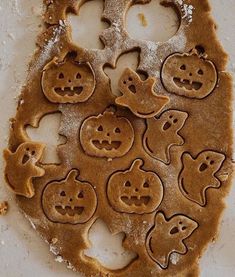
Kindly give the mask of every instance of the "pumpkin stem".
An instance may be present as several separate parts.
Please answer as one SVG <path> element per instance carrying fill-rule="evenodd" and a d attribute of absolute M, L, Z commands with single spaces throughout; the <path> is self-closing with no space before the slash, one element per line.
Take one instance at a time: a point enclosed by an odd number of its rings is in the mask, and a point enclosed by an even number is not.
<path fill-rule="evenodd" d="M 67 179 L 71 179 L 76 180 L 76 178 L 77 178 L 79 174 L 79 170 L 76 169 L 72 169 L 69 173 Z"/>
<path fill-rule="evenodd" d="M 139 169 L 140 169 L 143 164 L 144 164 L 143 160 L 139 159 L 138 159 L 134 161 L 132 165 L 132 170 Z"/>

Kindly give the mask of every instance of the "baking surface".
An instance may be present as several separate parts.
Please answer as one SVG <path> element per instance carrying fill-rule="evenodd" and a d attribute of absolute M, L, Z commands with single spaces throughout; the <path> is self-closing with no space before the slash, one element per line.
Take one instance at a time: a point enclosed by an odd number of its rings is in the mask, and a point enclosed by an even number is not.
<path fill-rule="evenodd" d="M 1 0 L 0 5 L 0 28 L 1 32 L 0 49 L 0 76 L 1 84 L 0 95 L 1 99 L 0 104 L 1 120 L 0 124 L 1 150 L 6 147 L 8 127 L 9 126 L 8 119 L 14 115 L 17 101 L 17 96 L 26 77 L 26 70 L 29 59 L 35 47 L 34 42 L 35 38 L 39 31 L 40 17 L 40 7 L 39 0 Z M 0 218 L 0 257 L 1 261 L 0 276 L 8 277 L 29 276 L 72 276 L 79 276 L 66 269 L 64 264 L 55 263 L 55 256 L 48 251 L 49 246 L 45 244 L 35 232 L 17 209 L 11 194 L 4 188 L 3 171 L 3 164 L 1 158 L 1 171 L 0 200 L 9 200 L 10 206 L 10 210 L 7 216 Z M 225 212 L 222 225 L 220 237 L 216 243 L 210 246 L 206 254 L 201 261 L 202 272 L 201 276 L 234 276 L 235 270 L 235 264 L 234 260 L 235 250 L 235 186 L 228 198 L 228 208 Z M 220 1 L 222 0 L 211 0 L 214 16 L 218 25 L 218 34 L 226 50 L 230 53 L 231 59 L 228 70 L 235 74 L 235 50 L 233 46 L 235 43 L 235 21 L 234 17 L 235 9 L 234 0 Z M 61 261 L 58 257 L 56 261 Z"/>

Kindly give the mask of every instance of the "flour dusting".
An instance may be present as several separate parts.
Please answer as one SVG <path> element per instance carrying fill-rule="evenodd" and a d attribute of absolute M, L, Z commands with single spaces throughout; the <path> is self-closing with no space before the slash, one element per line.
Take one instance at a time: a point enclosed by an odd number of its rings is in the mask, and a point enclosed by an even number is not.
<path fill-rule="evenodd" d="M 188 22 L 191 23 L 193 18 L 193 13 L 194 7 L 191 5 L 186 4 L 185 5 L 184 0 L 176 0 L 176 4 L 177 3 L 180 5 L 182 13 L 183 13 L 182 19 L 187 19 Z"/>
<path fill-rule="evenodd" d="M 59 42 L 61 34 L 65 31 L 66 27 L 67 26 L 66 21 L 60 20 L 58 26 L 54 27 L 53 32 L 51 39 L 47 41 L 45 40 L 46 43 L 41 51 L 41 52 L 38 58 L 31 69 L 30 73 L 32 73 L 40 69 L 46 62 L 51 56 L 51 54 L 57 43 Z"/>
<path fill-rule="evenodd" d="M 180 255 L 176 253 L 172 253 L 170 257 L 170 260 L 172 264 L 176 265 L 178 262 L 180 258 Z"/>

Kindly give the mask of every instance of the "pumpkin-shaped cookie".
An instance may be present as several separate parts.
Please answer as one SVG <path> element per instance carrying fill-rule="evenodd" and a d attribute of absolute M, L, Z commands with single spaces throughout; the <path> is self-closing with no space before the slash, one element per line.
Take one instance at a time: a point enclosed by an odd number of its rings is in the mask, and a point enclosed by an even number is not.
<path fill-rule="evenodd" d="M 217 83 L 217 72 L 214 64 L 209 60 L 205 58 L 198 55 L 198 54 L 194 52 L 189 54 L 185 53 L 176 53 L 169 56 L 165 61 L 163 65 L 161 73 L 162 81 L 164 85 L 168 92 L 174 93 L 178 95 L 187 97 L 200 99 L 204 98 L 211 93 L 214 89 Z"/>
<path fill-rule="evenodd" d="M 87 182 L 82 182 L 76 179 L 78 173 L 77 170 L 72 170 L 68 175 L 65 180 L 59 181 L 55 181 L 48 184 L 45 189 L 42 196 L 42 203 L 44 211 L 47 216 L 51 221 L 60 223 L 79 224 L 84 223 L 90 219 L 94 213 L 96 209 L 97 203 L 97 199 L 95 191 L 93 187 Z"/>
<path fill-rule="evenodd" d="M 97 116 L 93 116 L 86 119 L 83 123 L 80 132 L 80 138 L 81 144 L 86 154 L 93 156 L 100 157 L 113 158 L 120 157 L 126 154 L 130 149 L 133 143 L 134 139 L 134 134 L 133 127 L 127 119 L 123 117 L 118 117 L 112 112 L 105 112 Z"/>
<path fill-rule="evenodd" d="M 112 175 L 109 180 L 107 188 L 107 195 L 111 205 L 114 209 L 120 212 L 129 213 L 134 213 L 141 214 L 153 212 L 160 204 L 162 200 L 163 194 L 163 186 L 161 181 L 159 177 L 153 172 L 146 171 L 140 168 L 143 164 L 143 160 L 135 160 L 132 164 L 130 169 L 126 171 L 122 172 L 117 172 Z"/>
<path fill-rule="evenodd" d="M 89 64 L 85 63 L 79 63 L 75 61 L 70 57 L 66 57 L 63 61 L 59 61 L 55 58 L 53 59 L 44 67 L 42 75 L 42 87 L 44 94 L 48 100 L 54 103 L 79 103 L 87 101 L 93 93 L 95 88 L 95 79 L 94 74 Z"/>

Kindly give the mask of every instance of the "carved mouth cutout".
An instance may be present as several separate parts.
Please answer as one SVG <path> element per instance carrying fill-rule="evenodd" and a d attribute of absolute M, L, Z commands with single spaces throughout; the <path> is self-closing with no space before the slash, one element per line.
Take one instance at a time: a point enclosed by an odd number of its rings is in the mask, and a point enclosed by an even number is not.
<path fill-rule="evenodd" d="M 62 215 L 67 215 L 71 216 L 80 215 L 83 213 L 84 209 L 84 207 L 79 207 L 77 206 L 73 208 L 69 206 L 65 206 L 64 208 L 61 206 L 55 206 L 56 211 Z"/>
<path fill-rule="evenodd" d="M 31 159 L 35 156 L 36 152 L 34 150 L 31 152 L 28 151 L 28 153 L 25 153 L 22 159 L 22 164 L 25 164 Z"/>
<path fill-rule="evenodd" d="M 75 87 L 71 86 L 72 87 L 67 87 L 55 88 L 54 91 L 58 94 L 62 96 L 68 95 L 69 96 L 80 95 L 82 93 L 83 89 L 83 87 L 81 86 L 77 87 L 76 85 Z"/>
<path fill-rule="evenodd" d="M 104 149 L 109 151 L 114 149 L 118 149 L 120 147 L 121 143 L 120 141 L 114 141 L 110 142 L 106 140 L 101 141 L 101 142 L 97 140 L 93 140 L 92 142 L 94 146 L 100 150 L 103 150 Z"/>
<path fill-rule="evenodd" d="M 134 85 L 130 85 L 128 88 L 131 92 L 135 94 L 136 92 L 136 87 Z"/>
<path fill-rule="evenodd" d="M 139 114 L 141 116 L 149 116 L 153 115 L 154 116 L 155 115 L 155 111 L 154 111 L 147 113 L 142 112 L 138 111 L 137 110 L 137 114 Z"/>
<path fill-rule="evenodd" d="M 189 90 L 198 90 L 202 87 L 202 83 L 193 81 L 190 81 L 186 79 L 182 79 L 178 78 L 174 77 L 176 78 L 173 78 L 173 80 L 177 87 L 182 88 Z"/>
<path fill-rule="evenodd" d="M 28 160 L 29 162 L 30 156 L 28 154 L 26 154 L 23 156 L 22 163 L 23 164 L 25 164 Z"/>
<path fill-rule="evenodd" d="M 136 197 L 138 196 L 133 196 L 127 197 L 129 196 L 122 196 L 121 199 L 126 205 L 130 206 L 134 205 L 135 206 L 140 206 L 144 205 L 144 206 L 148 205 L 149 201 L 150 201 L 150 197 L 148 196 Z"/>

